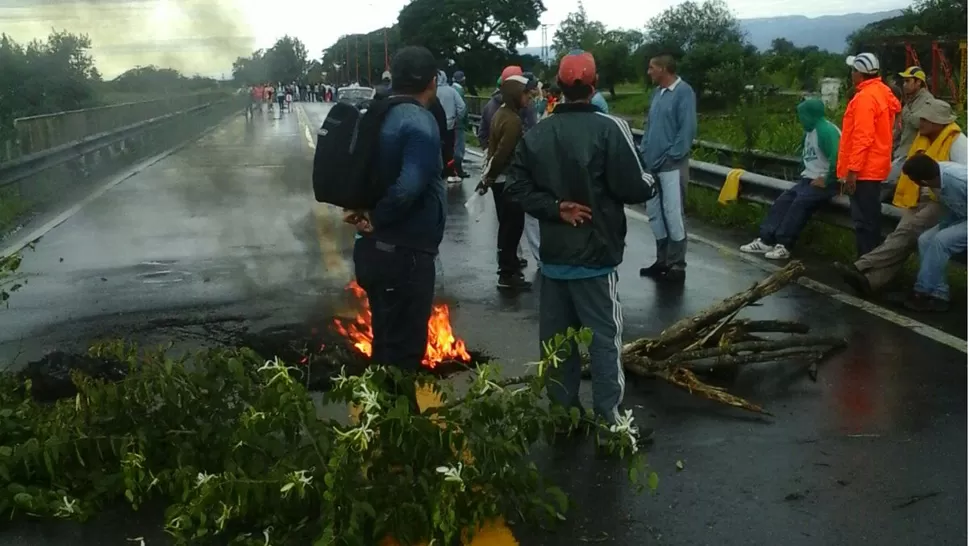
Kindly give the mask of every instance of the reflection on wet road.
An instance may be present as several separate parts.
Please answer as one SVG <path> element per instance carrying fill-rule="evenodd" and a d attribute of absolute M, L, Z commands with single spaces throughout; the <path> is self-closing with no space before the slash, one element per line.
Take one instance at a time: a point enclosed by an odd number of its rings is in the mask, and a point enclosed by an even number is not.
<path fill-rule="evenodd" d="M 516 531 L 523 544 L 810 545 L 934 545 L 966 543 L 967 458 L 966 355 L 797 285 L 744 312 L 746 316 L 803 321 L 818 333 L 848 337 L 851 347 L 823 366 L 817 383 L 784 371 L 784 365 L 760 366 L 741 374 L 733 388 L 773 411 L 773 419 L 756 418 L 699 401 L 657 383 L 637 382 L 628 389 L 628 401 L 655 418 L 656 440 L 648 458 L 662 478 L 658 493 L 637 497 L 622 486 L 622 473 L 585 452 L 556 459 L 577 505 L 559 533 Z M 184 325 L 232 319 L 251 326 L 322 321 L 333 312 L 335 296 L 353 274 L 347 260 L 353 235 L 330 208 L 314 205 L 309 185 L 312 155 L 305 128 L 320 126 L 327 106 L 308 103 L 304 113 L 263 114 L 251 122 L 238 118 L 191 146 L 113 188 L 46 235 L 34 251 L 26 252 L 23 269 L 31 282 L 0 315 L 0 361 L 22 353 L 20 362 L 56 347 L 73 348 L 105 333 L 153 331 L 156 340 L 172 334 L 149 326 L 161 317 L 178 317 Z M 456 330 L 470 345 L 508 362 L 509 372 L 537 356 L 537 293 L 508 298 L 495 291 L 494 218 L 490 209 L 475 223 L 462 205 L 476 181 L 449 190 L 449 222 L 441 253 L 440 297 L 451 303 Z M 630 221 L 626 261 L 620 269 L 627 339 L 656 334 L 669 324 L 749 286 L 766 274 L 746 261 L 700 244 L 690 245 L 686 286 L 679 290 L 638 278 L 637 269 L 653 258 L 653 238 L 646 223 Z M 468 170 L 474 173 L 476 159 L 470 156 Z"/>

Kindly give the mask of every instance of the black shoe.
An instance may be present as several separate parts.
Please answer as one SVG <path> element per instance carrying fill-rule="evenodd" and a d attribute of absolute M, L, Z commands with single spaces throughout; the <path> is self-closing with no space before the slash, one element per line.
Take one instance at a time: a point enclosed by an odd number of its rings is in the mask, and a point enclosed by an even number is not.
<path fill-rule="evenodd" d="M 903 306 L 912 311 L 919 312 L 934 312 L 941 313 L 949 311 L 949 302 L 930 295 L 913 291 L 903 303 Z"/>
<path fill-rule="evenodd" d="M 669 271 L 669 267 L 659 263 L 660 262 L 656 262 L 648 267 L 640 269 L 639 273 L 641 277 L 659 278 L 665 275 Z"/>
<path fill-rule="evenodd" d="M 469 178 L 470 176 L 468 173 L 462 170 L 458 172 L 458 176 L 462 178 L 463 179 Z"/>
<path fill-rule="evenodd" d="M 681 283 L 685 281 L 686 273 L 684 269 L 675 268 L 671 268 L 666 271 L 663 275 L 658 278 L 658 280 L 662 280 L 668 282 L 676 282 Z"/>
<path fill-rule="evenodd" d="M 510 289 L 527 291 L 531 289 L 532 283 L 525 280 L 521 274 L 504 274 L 499 276 L 497 287 L 501 289 Z"/>
<path fill-rule="evenodd" d="M 845 282 L 859 295 L 867 298 L 872 296 L 873 292 L 871 285 L 867 277 L 852 264 L 844 264 L 836 261 L 833 266 L 840 274 Z"/>

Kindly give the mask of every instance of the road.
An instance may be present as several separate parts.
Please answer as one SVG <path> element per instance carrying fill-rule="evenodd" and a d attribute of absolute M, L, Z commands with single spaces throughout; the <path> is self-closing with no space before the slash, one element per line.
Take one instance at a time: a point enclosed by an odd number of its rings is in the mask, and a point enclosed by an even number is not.
<path fill-rule="evenodd" d="M 846 336 L 851 346 L 823 366 L 817 383 L 770 365 L 743 372 L 731 389 L 766 406 L 775 416 L 764 419 L 706 403 L 661 384 L 631 381 L 626 400 L 649 416 L 657 434 L 647 458 L 662 480 L 657 493 L 636 496 L 624 486 L 622 471 L 584 451 L 553 456 L 543 463 L 561 474 L 576 505 L 558 530 L 515 529 L 522 545 L 650 544 L 669 545 L 860 545 L 964 544 L 967 539 L 967 354 L 852 305 L 802 286 L 793 286 L 745 312 L 748 317 L 802 320 L 818 333 Z M 309 127 L 319 127 L 327 106 L 306 103 L 299 112 L 233 119 L 198 142 L 113 187 L 45 234 L 33 251 L 26 251 L 23 270 L 30 282 L 0 315 L 0 360 L 20 364 L 55 348 L 77 350 L 96 337 L 121 334 L 143 341 L 180 340 L 186 347 L 203 342 L 213 323 L 256 329 L 285 324 L 323 324 L 340 305 L 340 291 L 353 275 L 347 260 L 352 235 L 329 208 L 311 203 Z M 462 207 L 474 184 L 473 178 L 448 192 L 449 221 L 441 252 L 440 298 L 451 305 L 455 330 L 472 347 L 505 361 L 510 374 L 537 355 L 537 293 L 508 297 L 495 290 L 494 221 L 490 210 L 476 220 Z M 749 286 L 766 275 L 758 265 L 716 247 L 691 243 L 685 287 L 679 290 L 638 278 L 637 269 L 651 261 L 654 243 L 647 225 L 632 215 L 620 285 L 627 340 L 656 334 L 669 324 Z M 96 538 L 49 525 L 0 533 L 0 543 L 55 544 L 69 536 L 76 543 L 120 543 L 124 529 L 100 526 Z"/>

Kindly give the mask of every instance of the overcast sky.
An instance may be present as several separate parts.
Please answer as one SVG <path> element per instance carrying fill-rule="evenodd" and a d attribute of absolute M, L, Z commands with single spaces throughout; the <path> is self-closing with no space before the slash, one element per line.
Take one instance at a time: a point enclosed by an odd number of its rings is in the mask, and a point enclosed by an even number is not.
<path fill-rule="evenodd" d="M 313 58 L 343 34 L 359 33 L 393 24 L 407 0 L 357 0 L 329 2 L 318 0 L 110 0 L 0 0 L 0 29 L 20 41 L 46 36 L 51 27 L 89 34 L 93 41 L 96 62 L 106 77 L 110 78 L 133 66 L 153 64 L 174 67 L 188 74 L 199 73 L 212 76 L 230 75 L 232 60 L 257 48 L 271 46 L 279 36 L 287 34 L 301 38 Z M 863 5 L 841 0 L 817 0 L 810 2 L 791 0 L 726 0 L 739 18 L 796 15 L 814 16 L 843 14 L 855 11 L 874 12 L 904 7 L 911 3 L 906 0 L 871 0 Z M 610 27 L 641 28 L 651 17 L 679 2 L 675 0 L 642 1 L 586 1 L 588 15 Z M 550 43 L 557 23 L 578 6 L 577 0 L 545 0 L 546 9 L 541 22 L 549 25 L 548 38 Z M 541 31 L 529 33 L 529 46 L 541 47 Z"/>

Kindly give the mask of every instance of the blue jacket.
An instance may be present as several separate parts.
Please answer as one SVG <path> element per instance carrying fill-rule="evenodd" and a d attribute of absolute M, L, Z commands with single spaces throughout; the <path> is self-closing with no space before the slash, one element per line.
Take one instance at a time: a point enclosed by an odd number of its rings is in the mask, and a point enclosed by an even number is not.
<path fill-rule="evenodd" d="M 445 202 L 445 189 L 442 179 L 441 141 L 436 121 L 430 111 L 415 104 L 402 104 L 391 108 L 381 127 L 378 152 L 378 177 L 390 183 L 388 191 L 371 212 L 371 222 L 375 230 L 369 236 L 386 243 L 435 254 L 443 237 L 446 211 Z"/>
<path fill-rule="evenodd" d="M 657 87 L 652 95 L 640 147 L 641 154 L 646 168 L 653 172 L 663 172 L 677 169 L 688 160 L 697 131 L 696 97 L 693 89 L 685 82 L 678 78 L 669 88 Z"/>

